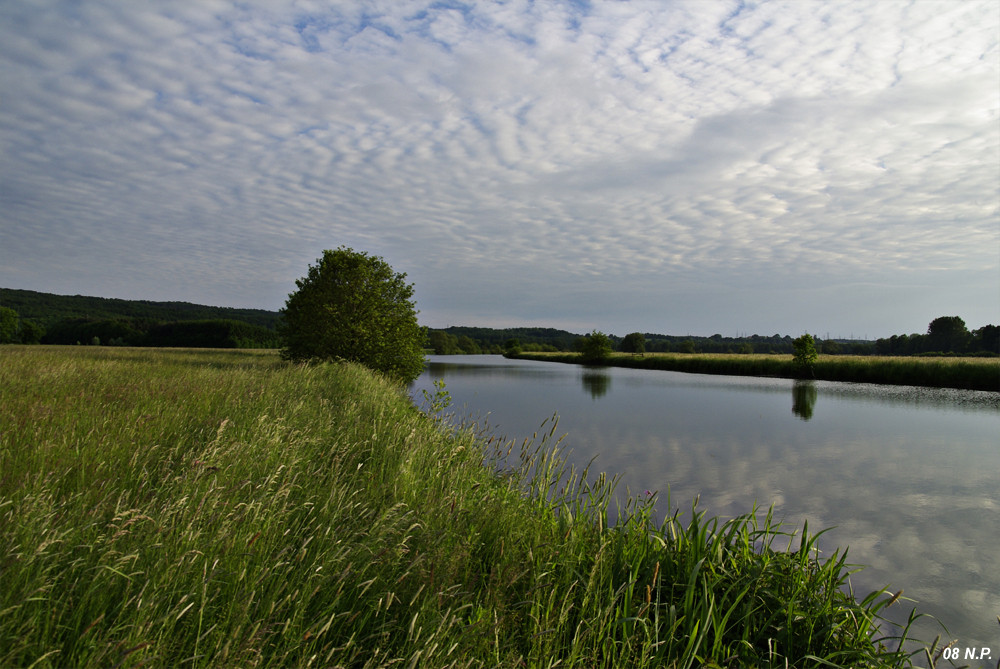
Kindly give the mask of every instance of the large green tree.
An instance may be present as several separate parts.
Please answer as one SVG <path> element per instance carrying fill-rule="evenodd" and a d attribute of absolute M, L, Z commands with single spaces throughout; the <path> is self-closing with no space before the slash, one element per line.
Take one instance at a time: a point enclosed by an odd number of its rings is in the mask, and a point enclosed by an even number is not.
<path fill-rule="evenodd" d="M 344 359 L 354 361 L 404 382 L 414 380 L 424 368 L 423 344 L 426 336 L 417 321 L 412 284 L 405 283 L 406 273 L 396 273 L 382 258 L 343 247 L 336 250 L 326 250 L 315 265 L 310 265 L 306 276 L 296 281 L 297 291 L 290 294 L 282 312 L 283 322 L 281 328 L 285 343 L 282 353 L 284 358 L 295 361 Z"/>

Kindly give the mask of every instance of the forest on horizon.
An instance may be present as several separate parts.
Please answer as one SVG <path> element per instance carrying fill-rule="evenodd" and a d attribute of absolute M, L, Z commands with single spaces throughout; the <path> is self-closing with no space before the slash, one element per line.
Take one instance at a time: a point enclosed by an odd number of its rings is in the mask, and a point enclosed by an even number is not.
<path fill-rule="evenodd" d="M 71 296 L 25 290 L 0 288 L 0 343 L 84 344 L 229 348 L 279 348 L 282 344 L 278 328 L 282 317 L 278 311 L 209 306 L 177 301 L 161 302 L 75 295 Z M 903 334 L 875 340 L 817 338 L 817 350 L 824 354 L 879 355 L 1000 355 L 1000 326 L 988 325 L 969 332 L 960 316 L 947 316 L 931 320 L 926 333 Z M 503 353 L 515 344 L 523 351 L 577 351 L 587 335 L 554 328 L 536 327 L 493 328 L 454 325 L 447 328 L 428 328 L 427 349 L 437 354 L 462 354 Z M 641 333 L 647 352 L 716 353 L 791 353 L 793 338 L 789 335 L 753 335 L 737 337 L 657 334 Z M 617 349 L 626 338 L 609 334 Z"/>

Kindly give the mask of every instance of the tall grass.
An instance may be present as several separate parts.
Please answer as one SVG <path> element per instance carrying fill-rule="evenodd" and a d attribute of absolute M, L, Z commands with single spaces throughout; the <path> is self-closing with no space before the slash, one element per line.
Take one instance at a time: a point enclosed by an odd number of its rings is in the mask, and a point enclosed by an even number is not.
<path fill-rule="evenodd" d="M 291 366 L 270 353 L 133 349 L 3 347 L 0 355 L 0 667 L 80 667 L 476 667 L 909 666 L 900 639 L 882 637 L 878 612 L 892 600 L 883 590 L 856 601 L 846 589 L 850 572 L 843 552 L 822 559 L 807 528 L 789 535 L 764 511 L 721 523 L 694 510 L 687 524 L 676 514 L 655 525 L 652 496 L 629 499 L 621 509 L 614 506 L 616 479 L 574 471 L 561 455 L 554 422 L 537 440 L 517 446 L 458 423 L 447 429 L 414 408 L 397 386 L 351 364 Z"/>
<path fill-rule="evenodd" d="M 812 370 L 811 378 L 822 380 L 956 388 L 975 390 L 1000 391 L 1000 358 L 869 356 L 839 356 L 821 355 Z M 695 373 L 795 378 L 803 373 L 793 364 L 791 355 L 689 354 L 648 354 L 641 356 L 616 353 L 606 360 L 606 364 L 613 366 L 676 371 Z M 575 353 L 521 353 L 520 358 L 569 363 L 582 363 L 580 355 Z"/>

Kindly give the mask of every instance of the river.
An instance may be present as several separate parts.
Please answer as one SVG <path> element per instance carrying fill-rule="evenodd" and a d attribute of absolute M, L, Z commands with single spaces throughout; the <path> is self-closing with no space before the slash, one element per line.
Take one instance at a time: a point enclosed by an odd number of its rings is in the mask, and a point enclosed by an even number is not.
<path fill-rule="evenodd" d="M 696 495 L 707 514 L 726 519 L 749 512 L 755 503 L 795 530 L 807 521 L 811 532 L 832 527 L 818 543 L 827 555 L 837 547 L 848 548 L 848 562 L 866 567 L 850 578 L 855 593 L 862 595 L 886 585 L 908 597 L 887 611 L 902 621 L 913 607 L 947 625 L 948 632 L 927 618 L 916 624 L 917 636 L 931 640 L 939 634 L 964 649 L 990 647 L 993 667 L 1000 652 L 1000 393 L 749 377 L 718 376 L 508 360 L 498 356 L 429 356 L 427 369 L 411 386 L 415 402 L 422 403 L 422 390 L 434 391 L 433 380 L 442 379 L 453 400 L 448 412 L 491 424 L 495 434 L 518 440 L 529 437 L 556 413 L 573 463 L 582 467 L 595 457 L 591 470 L 622 474 L 622 484 L 634 495 L 656 490 L 662 506 L 688 512 Z"/>

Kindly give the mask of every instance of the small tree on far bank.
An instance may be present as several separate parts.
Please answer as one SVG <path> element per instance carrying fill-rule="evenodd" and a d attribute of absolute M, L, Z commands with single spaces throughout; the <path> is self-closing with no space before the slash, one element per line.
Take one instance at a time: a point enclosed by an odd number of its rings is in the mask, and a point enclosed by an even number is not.
<path fill-rule="evenodd" d="M 793 365 L 800 374 L 813 376 L 813 368 L 818 359 L 818 355 L 815 346 L 815 339 L 808 333 L 799 337 L 793 341 Z"/>
<path fill-rule="evenodd" d="M 514 356 L 518 355 L 522 352 L 522 348 L 518 339 L 514 338 L 508 338 L 503 344 L 503 351 L 505 356 Z"/>
<path fill-rule="evenodd" d="M 281 330 L 285 340 L 282 357 L 294 361 L 346 359 L 354 361 L 403 382 L 414 380 L 423 371 L 425 334 L 417 321 L 415 305 L 412 301 L 413 285 L 405 283 L 406 275 L 397 273 L 381 258 L 342 247 L 334 251 L 326 250 L 316 264 L 309 267 L 307 276 L 296 281 L 298 290 L 290 295 L 282 312 L 283 322 Z"/>
<path fill-rule="evenodd" d="M 606 335 L 599 331 L 595 330 L 584 338 L 581 349 L 581 355 L 584 362 L 590 364 L 598 364 L 610 357 L 613 349 L 611 339 Z"/>
<path fill-rule="evenodd" d="M 636 354 L 644 354 L 645 350 L 645 338 L 643 334 L 639 332 L 634 332 L 625 336 L 620 346 L 621 351 Z"/>

